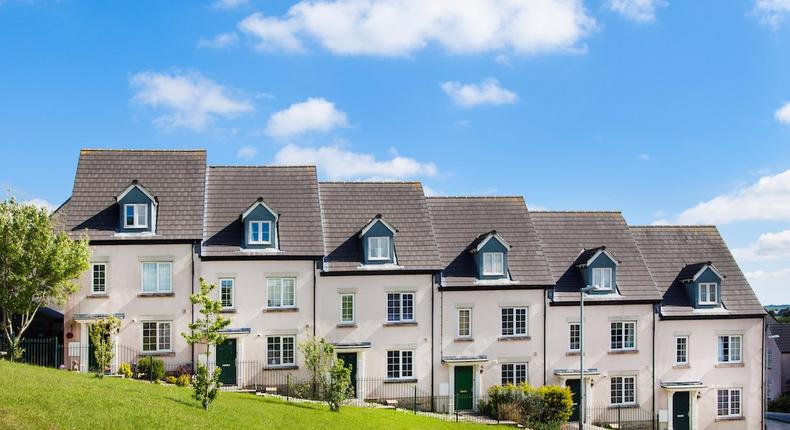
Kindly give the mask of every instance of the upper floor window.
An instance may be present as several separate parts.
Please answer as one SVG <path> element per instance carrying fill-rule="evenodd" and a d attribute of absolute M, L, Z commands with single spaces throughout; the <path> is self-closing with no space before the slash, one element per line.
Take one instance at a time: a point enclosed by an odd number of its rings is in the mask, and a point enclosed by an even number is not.
<path fill-rule="evenodd" d="M 377 236 L 375 237 L 368 237 L 368 260 L 390 260 L 390 238 L 386 236 Z"/>
<path fill-rule="evenodd" d="M 620 350 L 632 350 L 636 348 L 635 338 L 636 334 L 635 330 L 636 322 L 631 321 L 629 322 L 611 322 L 611 332 L 610 349 L 615 351 Z"/>
<path fill-rule="evenodd" d="M 340 295 L 340 322 L 343 324 L 353 324 L 355 321 L 355 294 L 351 293 L 345 293 Z"/>
<path fill-rule="evenodd" d="M 592 271 L 593 284 L 596 288 L 609 290 L 612 289 L 612 268 L 608 267 L 604 267 L 602 268 L 593 268 Z"/>
<path fill-rule="evenodd" d="M 718 361 L 721 363 L 740 363 L 742 360 L 742 336 L 738 335 L 725 335 L 718 337 Z"/>
<path fill-rule="evenodd" d="M 472 335 L 472 308 L 460 308 L 457 310 L 458 314 L 457 335 L 460 338 L 470 338 Z"/>
<path fill-rule="evenodd" d="M 143 262 L 142 292 L 147 293 L 168 293 L 172 292 L 172 263 L 168 262 Z"/>
<path fill-rule="evenodd" d="M 145 321 L 142 323 L 143 327 L 143 352 L 169 352 L 171 349 L 171 321 Z"/>
<path fill-rule="evenodd" d="M 580 323 L 569 323 L 569 351 L 576 352 L 580 351 Z"/>
<path fill-rule="evenodd" d="M 248 244 L 271 244 L 271 221 L 249 221 L 249 237 Z"/>
<path fill-rule="evenodd" d="M 92 269 L 91 294 L 97 295 L 102 294 L 106 294 L 107 267 L 107 263 L 92 263 Z"/>
<path fill-rule="evenodd" d="M 232 278 L 225 278 L 219 280 L 220 286 L 220 295 L 221 305 L 223 309 L 233 309 L 235 306 L 235 280 Z"/>
<path fill-rule="evenodd" d="M 718 303 L 717 296 L 717 283 L 699 283 L 699 304 L 706 305 L 714 305 Z"/>
<path fill-rule="evenodd" d="M 148 227 L 148 212 L 147 214 L 148 204 L 124 204 L 124 227 L 129 228 L 144 228 Z"/>
<path fill-rule="evenodd" d="M 612 377 L 610 385 L 611 391 L 611 405 L 615 406 L 632 405 L 636 403 L 635 389 L 636 381 L 636 376 L 621 376 L 619 377 Z"/>
<path fill-rule="evenodd" d="M 504 254 L 500 252 L 483 252 L 483 275 L 504 275 Z"/>
<path fill-rule="evenodd" d="M 267 308 L 282 308 L 295 307 L 295 278 L 267 278 Z"/>
<path fill-rule="evenodd" d="M 387 322 L 410 322 L 414 321 L 414 293 L 388 293 L 387 298 Z"/>
<path fill-rule="evenodd" d="M 295 336 L 267 336 L 267 365 L 272 366 L 286 366 L 295 365 Z"/>
<path fill-rule="evenodd" d="M 721 389 L 717 391 L 717 417 L 737 417 L 741 416 L 741 388 L 732 388 L 730 389 Z"/>
<path fill-rule="evenodd" d="M 688 365 L 688 336 L 680 336 L 675 338 L 675 365 Z"/>
<path fill-rule="evenodd" d="M 413 378 L 414 373 L 413 362 L 414 351 L 408 350 L 398 351 L 400 350 L 387 351 L 387 379 L 396 379 Z"/>
<path fill-rule="evenodd" d="M 516 385 L 528 382 L 528 363 L 505 363 L 501 365 L 501 384 L 505 385 L 509 384 Z"/>
<path fill-rule="evenodd" d="M 526 336 L 528 332 L 528 325 L 527 321 L 528 315 L 528 308 L 524 307 L 507 307 L 501 309 L 501 320 L 502 336 Z"/>

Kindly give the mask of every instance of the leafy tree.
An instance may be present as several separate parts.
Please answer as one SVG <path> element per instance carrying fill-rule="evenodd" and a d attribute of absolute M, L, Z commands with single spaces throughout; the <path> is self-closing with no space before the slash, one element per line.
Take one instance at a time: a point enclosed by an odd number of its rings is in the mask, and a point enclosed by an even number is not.
<path fill-rule="evenodd" d="M 89 334 L 95 350 L 94 353 L 97 365 L 97 376 L 102 377 L 109 368 L 114 355 L 114 348 L 113 335 L 118 331 L 121 323 L 119 319 L 113 316 L 109 316 L 98 320 L 89 326 Z"/>
<path fill-rule="evenodd" d="M 216 289 L 216 284 L 207 284 L 202 277 L 200 283 L 200 292 L 189 296 L 192 304 L 201 307 L 200 312 L 203 316 L 189 325 L 191 333 L 181 333 L 189 345 L 200 344 L 206 345 L 206 358 L 210 356 L 210 346 L 215 346 L 225 341 L 226 337 L 221 331 L 230 324 L 230 320 L 221 316 L 222 305 L 221 301 L 212 299 L 212 291 Z M 194 397 L 207 410 L 210 404 L 215 400 L 219 393 L 221 369 L 216 368 L 211 373 L 205 364 L 201 363 L 197 366 L 196 374 L 193 381 Z"/>
<path fill-rule="evenodd" d="M 305 366 L 310 374 L 313 386 L 318 388 L 320 393 L 332 411 L 339 411 L 341 404 L 351 395 L 351 369 L 345 366 L 343 362 L 335 356 L 334 346 L 322 338 L 311 336 L 305 341 L 300 343 L 299 347 L 304 357 Z"/>
<path fill-rule="evenodd" d="M 0 326 L 9 344 L 12 360 L 20 360 L 24 350 L 19 346 L 22 336 L 33 320 L 36 313 L 42 306 L 65 303 L 68 297 L 80 289 L 75 280 L 88 269 L 90 253 L 86 237 L 74 242 L 64 231 L 56 231 L 55 222 L 47 210 L 33 205 L 20 203 L 12 197 L 0 202 L 0 315 L 2 319 Z"/>

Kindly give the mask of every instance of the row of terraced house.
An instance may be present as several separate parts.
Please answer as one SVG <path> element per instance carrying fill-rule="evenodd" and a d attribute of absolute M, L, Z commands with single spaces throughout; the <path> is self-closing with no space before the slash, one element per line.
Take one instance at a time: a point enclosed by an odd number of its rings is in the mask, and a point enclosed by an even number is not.
<path fill-rule="evenodd" d="M 762 427 L 763 310 L 715 226 L 628 226 L 620 212 L 529 211 L 521 197 L 428 197 L 418 182 L 319 182 L 313 166 L 209 166 L 204 151 L 82 150 L 71 195 L 55 214 L 73 237 L 89 236 L 92 253 L 89 271 L 80 279 L 82 289 L 65 305 L 65 360 L 84 371 L 88 370 L 88 326 L 98 318 L 114 314 L 123 320 L 115 343 L 174 364 L 206 360 L 205 351 L 188 346 L 181 335 L 199 314 L 189 301 L 201 278 L 218 286 L 216 292 L 231 323 L 227 340 L 212 352 L 227 384 L 246 387 L 259 371 L 305 372 L 298 344 L 309 336 L 325 337 L 351 367 L 358 398 L 371 396 L 359 381 L 380 380 L 384 385 L 410 384 L 423 393 L 448 400 L 441 410 L 474 410 L 490 386 L 509 383 L 568 385 L 577 401 L 580 384 L 585 384 L 588 419 L 598 410 L 642 410 L 663 429 L 756 429 Z M 594 287 L 584 298 L 584 377 L 580 379 L 580 288 Z"/>

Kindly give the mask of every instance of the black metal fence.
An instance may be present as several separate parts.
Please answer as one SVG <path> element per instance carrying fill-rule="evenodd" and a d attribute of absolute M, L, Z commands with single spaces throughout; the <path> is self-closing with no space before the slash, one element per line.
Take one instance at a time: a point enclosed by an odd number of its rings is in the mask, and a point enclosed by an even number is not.
<path fill-rule="evenodd" d="M 20 362 L 41 366 L 59 368 L 63 363 L 63 346 L 59 338 L 39 338 L 35 339 L 22 339 L 19 346 L 24 350 Z M 9 344 L 5 338 L 0 338 L 0 358 L 10 359 L 12 353 Z"/>

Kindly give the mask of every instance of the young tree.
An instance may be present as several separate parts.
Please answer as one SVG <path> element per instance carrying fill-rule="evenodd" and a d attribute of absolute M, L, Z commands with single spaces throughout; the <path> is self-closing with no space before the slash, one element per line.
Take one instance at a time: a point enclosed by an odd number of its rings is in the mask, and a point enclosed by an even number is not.
<path fill-rule="evenodd" d="M 301 343 L 299 347 L 304 357 L 306 367 L 310 374 L 313 386 L 318 388 L 322 397 L 328 404 L 332 411 L 339 411 L 341 404 L 351 395 L 351 369 L 345 366 L 342 360 L 338 359 L 335 354 L 334 346 L 322 338 L 309 336 L 307 340 Z"/>
<path fill-rule="evenodd" d="M 54 222 L 46 209 L 17 202 L 13 197 L 0 202 L 0 315 L 2 319 L 0 326 L 9 344 L 12 360 L 20 360 L 23 352 L 20 346 L 22 336 L 33 320 L 36 313 L 42 306 L 65 303 L 69 295 L 78 291 L 79 286 L 74 280 L 88 269 L 90 252 L 87 239 L 72 241 L 64 231 L 56 232 Z"/>
<path fill-rule="evenodd" d="M 181 333 L 189 345 L 200 344 L 206 345 L 206 358 L 210 356 L 210 347 L 222 343 L 226 337 L 220 332 L 230 324 L 230 320 L 221 316 L 222 305 L 220 300 L 212 299 L 212 291 L 216 289 L 216 285 L 206 283 L 202 277 L 200 283 L 200 292 L 189 296 L 192 304 L 201 307 L 200 312 L 203 316 L 189 325 L 191 334 Z M 205 364 L 201 363 L 197 366 L 196 374 L 193 381 L 194 397 L 207 410 L 211 402 L 215 400 L 219 393 L 221 369 L 217 368 L 211 374 Z"/>
<path fill-rule="evenodd" d="M 90 325 L 89 330 L 90 339 L 94 346 L 95 350 L 94 352 L 96 361 L 98 367 L 97 372 L 97 377 L 103 377 L 109 367 L 114 355 L 114 345 L 113 336 L 120 328 L 120 320 L 112 315 L 98 320 Z"/>

